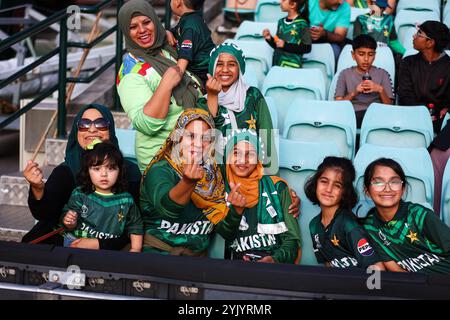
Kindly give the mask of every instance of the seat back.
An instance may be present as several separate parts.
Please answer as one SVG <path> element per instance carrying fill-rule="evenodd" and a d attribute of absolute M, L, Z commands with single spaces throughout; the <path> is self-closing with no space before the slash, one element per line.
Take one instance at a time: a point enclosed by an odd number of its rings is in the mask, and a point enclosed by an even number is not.
<path fill-rule="evenodd" d="M 320 207 L 311 203 L 306 197 L 304 191 L 304 185 L 307 179 L 314 174 L 318 166 L 326 156 L 336 156 L 340 153 L 332 143 L 312 143 L 288 140 L 282 138 L 280 141 L 280 162 L 280 176 L 288 182 L 290 188 L 294 189 L 301 200 L 301 213 L 298 220 L 301 232 L 302 248 L 302 256 L 300 262 L 303 265 L 316 265 L 317 261 L 313 250 L 311 238 L 309 230 L 309 224 L 312 218 L 320 213 Z"/>
<path fill-rule="evenodd" d="M 339 150 L 339 154 L 350 159 L 354 158 L 356 134 L 356 121 L 354 109 L 350 101 L 316 101 L 296 99 L 293 104 L 289 107 L 283 128 L 284 128 L 283 137 L 287 139 L 308 142 L 315 142 L 320 143 L 329 142 L 333 142 Z"/>
<path fill-rule="evenodd" d="M 441 126 L 441 130 L 445 127 L 450 119 L 450 114 L 447 112 L 442 122 Z"/>
<path fill-rule="evenodd" d="M 447 163 L 444 172 L 442 183 L 441 207 L 440 211 L 441 215 L 441 220 L 449 226 L 450 226 L 450 161 L 447 161 Z"/>
<path fill-rule="evenodd" d="M 287 15 L 281 11 L 280 0 L 258 0 L 258 2 L 255 11 L 255 21 L 260 22 L 276 22 L 283 17 Z"/>
<path fill-rule="evenodd" d="M 335 72 L 335 60 L 333 50 L 329 43 L 319 43 L 315 44 L 312 44 L 311 52 L 303 55 L 303 68 L 317 68 L 321 70 L 325 81 L 326 91 L 327 92 Z"/>
<path fill-rule="evenodd" d="M 278 112 L 274 99 L 271 97 L 264 97 L 266 102 L 271 116 L 273 128 L 275 129 L 279 129 L 278 118 Z"/>
<path fill-rule="evenodd" d="M 134 159 L 136 159 L 135 147 L 136 131 L 137 130 L 131 129 L 124 129 L 116 128 L 115 131 L 117 139 L 118 139 L 119 147 L 122 153 L 125 158 Z"/>
<path fill-rule="evenodd" d="M 269 96 L 273 98 L 277 106 L 279 123 L 284 123 L 285 115 L 288 108 L 296 98 L 302 98 L 308 100 L 322 100 L 325 96 L 325 85 L 322 73 L 319 69 L 298 69 L 275 66 L 271 68 L 264 81 L 262 92 L 264 96 Z"/>
<path fill-rule="evenodd" d="M 419 0 L 404 0 L 398 2 L 396 10 L 397 14 L 403 10 L 418 11 L 432 11 L 438 14 L 440 14 L 440 1 L 438 0 L 425 0 L 427 1 Z"/>
<path fill-rule="evenodd" d="M 246 20 L 241 23 L 236 32 L 234 39 L 237 40 L 261 41 L 266 42 L 262 35 L 263 30 L 267 28 L 270 30 L 271 34 L 276 34 L 277 28 L 277 22 L 255 22 Z"/>
<path fill-rule="evenodd" d="M 433 128 L 431 119 L 428 109 L 424 106 L 396 106 L 374 103 L 369 106 L 366 112 L 361 125 L 360 145 L 369 144 L 402 148 L 427 148 L 430 144 L 433 138 Z"/>
<path fill-rule="evenodd" d="M 398 148 L 375 146 L 377 145 L 364 144 L 358 151 L 355 157 L 354 164 L 356 171 L 356 179 L 355 186 L 359 195 L 359 202 L 356 208 L 360 205 L 365 208 L 373 207 L 373 203 L 368 196 L 365 195 L 363 182 L 365 170 L 370 163 L 380 158 L 390 158 L 396 161 L 400 164 L 404 171 L 409 185 L 403 197 L 407 201 L 411 201 L 417 203 L 427 203 L 432 208 L 434 197 L 434 173 L 431 158 L 429 154 L 425 148 Z M 367 211 L 355 209 L 359 217 L 367 215 Z"/>
<path fill-rule="evenodd" d="M 440 21 L 440 17 L 439 14 L 431 11 L 420 11 L 406 10 L 402 10 L 396 15 L 394 23 L 398 38 L 399 42 L 406 48 L 412 48 L 412 35 L 414 35 L 416 31 L 416 25 L 428 20 L 436 21 Z"/>
<path fill-rule="evenodd" d="M 208 256 L 209 258 L 220 259 L 224 259 L 225 257 L 225 240 L 222 236 L 217 233 L 214 233 L 210 242 L 210 244 L 208 248 Z"/>

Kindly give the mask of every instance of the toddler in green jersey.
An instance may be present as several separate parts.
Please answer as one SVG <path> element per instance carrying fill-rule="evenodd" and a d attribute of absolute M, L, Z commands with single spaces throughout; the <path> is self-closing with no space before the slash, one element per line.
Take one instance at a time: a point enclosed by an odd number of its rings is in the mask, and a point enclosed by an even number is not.
<path fill-rule="evenodd" d="M 206 84 L 209 59 L 209 53 L 215 47 L 211 37 L 211 33 L 203 18 L 202 9 L 204 0 L 171 0 L 171 9 L 174 14 L 180 18 L 179 22 L 174 28 L 167 32 L 167 37 L 170 45 L 176 46 L 178 57 L 177 64 L 183 73 L 188 70 L 198 76 L 204 86 Z"/>
<path fill-rule="evenodd" d="M 361 34 L 369 35 L 377 41 L 378 46 L 388 46 L 396 53 L 402 55 L 404 54 L 406 50 L 398 40 L 394 25 L 394 17 L 391 15 L 383 13 L 388 6 L 388 0 L 367 0 L 370 4 L 371 13 L 358 16 L 354 24 L 354 29 L 353 36 L 354 38 Z"/>
<path fill-rule="evenodd" d="M 387 270 L 401 272 L 440 273 L 450 274 L 450 228 L 441 221 L 433 211 L 419 204 L 403 201 L 402 197 L 406 191 L 407 183 L 406 177 L 401 165 L 392 159 L 380 158 L 369 164 L 364 173 L 364 185 L 366 194 L 373 200 L 375 207 L 370 210 L 363 224 L 380 256 Z"/>
<path fill-rule="evenodd" d="M 349 159 L 337 157 L 326 157 L 319 166 L 316 172 L 305 184 L 305 194 L 312 203 L 320 206 L 322 212 L 312 219 L 309 226 L 314 252 L 319 263 L 324 263 L 327 267 L 348 268 L 365 268 L 372 266 L 384 271 L 383 265 L 371 244 L 367 234 L 357 220 L 356 216 L 351 212 L 357 201 L 357 195 L 353 185 L 355 177 L 355 170 L 352 163 Z"/>
<path fill-rule="evenodd" d="M 64 237 L 64 246 L 69 247 L 76 241 L 88 239 L 89 248 L 99 249 L 99 243 L 97 239 L 112 239 L 121 237 L 125 231 L 131 238 L 131 252 L 140 252 L 142 248 L 143 236 L 143 223 L 139 210 L 132 197 L 126 190 L 126 183 L 123 166 L 123 157 L 119 149 L 110 142 L 102 142 L 96 138 L 88 147 L 83 159 L 82 166 L 79 176 L 79 187 L 75 188 L 67 204 L 63 209 L 62 222 L 66 229 Z"/>
<path fill-rule="evenodd" d="M 283 18 L 278 21 L 277 32 L 273 37 L 268 29 L 263 29 L 263 36 L 271 47 L 275 49 L 273 59 L 273 65 L 285 67 L 302 68 L 302 55 L 311 51 L 311 37 L 309 27 L 308 0 L 281 0 L 280 2 L 281 10 L 288 13 L 287 17 Z"/>

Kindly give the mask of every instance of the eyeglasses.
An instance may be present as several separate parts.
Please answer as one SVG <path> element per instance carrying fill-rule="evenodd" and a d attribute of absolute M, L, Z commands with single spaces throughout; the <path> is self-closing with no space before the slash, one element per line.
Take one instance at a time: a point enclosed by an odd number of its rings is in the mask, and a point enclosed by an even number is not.
<path fill-rule="evenodd" d="M 428 40 L 433 40 L 425 34 L 419 27 L 420 26 L 416 25 L 416 32 L 414 36 L 419 37 L 420 37 L 424 38 Z"/>
<path fill-rule="evenodd" d="M 403 181 L 401 180 L 392 180 L 387 182 L 383 181 L 372 181 L 370 184 L 375 191 L 381 191 L 385 190 L 387 184 L 389 187 L 392 191 L 398 191 L 402 189 Z"/>
<path fill-rule="evenodd" d="M 83 118 L 78 121 L 77 127 L 78 125 L 78 130 L 82 132 L 85 132 L 89 130 L 92 124 L 94 124 L 95 128 L 101 131 L 105 131 L 109 129 L 109 125 L 110 125 L 109 121 L 103 118 L 99 118 L 94 120 Z"/>

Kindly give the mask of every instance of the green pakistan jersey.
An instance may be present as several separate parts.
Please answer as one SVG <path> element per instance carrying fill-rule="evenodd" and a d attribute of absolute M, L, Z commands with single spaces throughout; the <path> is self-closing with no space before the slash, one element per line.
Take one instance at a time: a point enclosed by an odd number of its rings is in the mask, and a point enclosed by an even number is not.
<path fill-rule="evenodd" d="M 307 21 L 299 17 L 294 18 L 296 19 L 290 20 L 292 19 L 283 18 L 278 21 L 277 32 L 276 34 L 280 39 L 285 41 L 286 43 L 298 45 L 302 44 L 309 45 L 312 43 L 311 38 Z M 284 67 L 301 68 L 302 66 L 302 55 L 300 54 L 288 52 L 280 48 L 275 48 L 274 52 L 273 61 L 273 65 Z"/>
<path fill-rule="evenodd" d="M 206 79 L 206 75 L 208 68 L 211 50 L 215 47 L 211 37 L 211 33 L 205 22 L 201 11 L 187 12 L 181 17 L 179 22 L 172 31 L 177 41 L 177 47 L 178 59 L 185 59 L 189 61 L 188 70 L 199 76 L 202 79 Z"/>
<path fill-rule="evenodd" d="M 243 213 L 236 239 L 231 242 L 229 246 L 233 253 L 241 254 L 255 250 L 267 252 L 276 262 L 283 263 L 294 263 L 298 255 L 298 251 L 301 246 L 300 233 L 298 222 L 288 211 L 291 200 L 288 187 L 284 182 L 280 181 L 274 185 L 270 176 L 264 176 L 260 181 L 260 189 L 259 201 L 257 205 L 251 208 L 246 208 Z M 258 225 L 263 219 L 258 217 L 263 214 L 266 219 L 265 229 L 276 228 L 281 224 L 276 219 L 277 214 L 274 210 L 279 211 L 288 230 L 277 234 L 258 232 Z"/>
<path fill-rule="evenodd" d="M 404 54 L 405 49 L 398 41 L 394 25 L 394 18 L 390 15 L 383 15 L 380 17 L 376 17 L 369 14 L 359 15 L 356 20 L 354 24 L 354 37 L 355 37 L 361 34 L 370 35 L 377 42 L 379 46 L 382 45 L 391 47 L 392 50 L 400 54 Z"/>
<path fill-rule="evenodd" d="M 266 159 L 275 159 L 274 163 L 271 163 L 266 160 L 264 162 L 264 167 L 271 166 L 276 169 L 273 173 L 278 172 L 277 157 L 273 144 L 274 138 L 272 119 L 266 101 L 258 88 L 253 87 L 249 87 L 246 93 L 245 106 L 241 112 L 235 114 L 236 122 L 238 129 L 254 129 L 261 138 L 266 147 L 264 150 L 265 152 Z M 227 107 L 219 105 L 218 113 L 214 120 L 216 128 L 222 132 L 223 137 L 227 136 L 231 130 L 232 126 Z M 208 111 L 207 98 L 200 98 L 197 102 L 197 107 Z"/>
<path fill-rule="evenodd" d="M 226 217 L 215 226 L 209 221 L 203 213 L 202 209 L 196 207 L 191 200 L 187 205 L 179 205 L 169 198 L 169 192 L 180 180 L 180 176 L 170 165 L 166 160 L 161 160 L 153 165 L 148 172 L 141 187 L 141 193 L 140 200 L 144 223 L 145 232 L 174 247 L 185 247 L 195 252 L 201 252 L 208 248 L 210 239 L 214 230 L 226 239 L 234 239 L 238 228 L 241 217 L 232 207 Z M 169 254 L 156 248 L 144 247 L 142 251 L 149 252 L 155 252 L 165 254 Z"/>
<path fill-rule="evenodd" d="M 364 222 L 364 227 L 368 232 L 373 241 L 373 243 L 383 261 L 394 261 L 404 269 L 410 272 L 433 273 L 450 273 L 450 228 L 444 224 L 434 212 L 418 204 L 402 201 L 397 212 L 391 221 L 385 222 L 379 215 L 375 207 L 370 211 Z"/>
<path fill-rule="evenodd" d="M 318 263 L 324 263 L 328 262 L 332 267 L 343 268 L 352 268 L 350 267 L 365 268 L 381 261 L 377 253 L 373 248 L 368 240 L 369 238 L 363 227 L 359 225 L 350 211 L 343 209 L 339 209 L 330 223 L 325 229 L 322 223 L 322 215 L 320 214 L 313 218 L 309 225 L 314 250 Z"/>
<path fill-rule="evenodd" d="M 69 201 L 64 208 L 62 218 L 63 218 L 69 209 L 77 213 L 77 227 L 70 232 L 77 238 L 92 238 L 103 239 L 118 238 L 126 231 L 128 235 L 133 234 L 143 235 L 143 224 L 141 215 L 138 208 L 134 202 L 133 197 L 127 192 L 116 194 L 103 194 L 96 192 L 86 194 L 78 186 L 72 193 Z"/>

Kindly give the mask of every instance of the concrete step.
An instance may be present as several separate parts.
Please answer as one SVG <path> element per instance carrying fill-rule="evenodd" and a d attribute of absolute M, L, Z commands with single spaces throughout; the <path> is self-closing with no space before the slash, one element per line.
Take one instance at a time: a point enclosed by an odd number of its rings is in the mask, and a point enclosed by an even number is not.
<path fill-rule="evenodd" d="M 0 240 L 20 242 L 23 236 L 33 227 L 35 223 L 35 219 L 32 217 L 31 213 L 27 207 L 11 205 L 0 205 Z"/>

